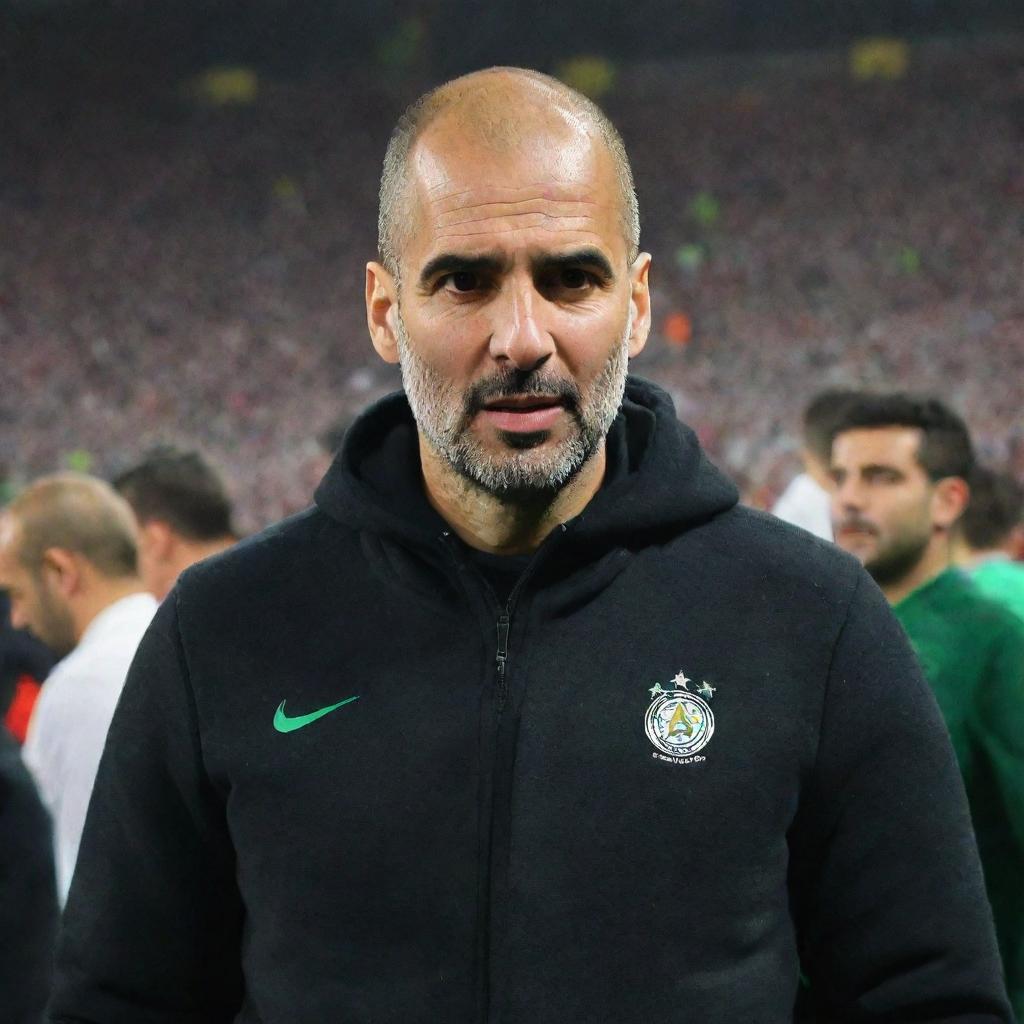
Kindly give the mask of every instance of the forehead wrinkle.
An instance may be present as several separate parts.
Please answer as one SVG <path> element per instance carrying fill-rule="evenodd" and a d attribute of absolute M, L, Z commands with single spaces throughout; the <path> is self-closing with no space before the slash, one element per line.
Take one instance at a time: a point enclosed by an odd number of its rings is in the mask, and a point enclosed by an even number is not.
<path fill-rule="evenodd" d="M 480 192 L 506 195 L 513 197 L 526 193 L 527 199 L 536 198 L 557 201 L 591 202 L 592 190 L 586 187 L 581 181 L 554 180 L 538 181 L 516 186 L 498 183 L 477 185 L 455 191 L 438 199 L 431 201 L 441 205 L 457 203 L 465 197 Z M 425 187 L 427 192 L 432 193 L 442 190 L 449 183 L 448 179 Z M 518 202 L 515 198 L 493 200 L 495 201 Z"/>
<path fill-rule="evenodd" d="M 583 209 L 579 209 L 579 204 L 549 204 L 541 201 L 537 203 L 522 203 L 513 205 L 533 207 L 525 209 L 515 209 L 507 204 L 499 203 L 481 204 L 477 206 L 439 214 L 434 219 L 436 227 L 440 229 L 465 224 L 493 221 L 515 220 L 525 218 L 540 218 L 546 220 L 596 220 L 596 211 L 587 208 L 598 204 L 583 204 Z"/>
<path fill-rule="evenodd" d="M 542 215 L 524 214 L 524 217 L 536 218 L 529 223 L 519 224 L 507 224 L 508 218 L 501 218 L 506 222 L 504 226 L 484 227 L 479 230 L 463 230 L 463 224 L 453 225 L 448 228 L 442 228 L 437 234 L 437 241 L 459 238 L 470 238 L 488 235 L 501 235 L 512 234 L 528 230 L 536 230 L 549 233 L 568 232 L 593 238 L 600 242 L 602 235 L 590 222 L 589 218 L 571 218 L 578 223 L 568 224 L 565 218 L 547 218 Z"/>
<path fill-rule="evenodd" d="M 541 196 L 531 196 L 531 197 L 519 200 L 496 200 L 473 203 L 469 205 L 461 204 L 448 211 L 439 211 L 444 216 L 451 216 L 465 210 L 476 209 L 492 206 L 511 207 L 521 206 L 529 204 L 540 204 L 569 207 L 579 205 L 600 206 L 595 200 L 556 200 Z"/>

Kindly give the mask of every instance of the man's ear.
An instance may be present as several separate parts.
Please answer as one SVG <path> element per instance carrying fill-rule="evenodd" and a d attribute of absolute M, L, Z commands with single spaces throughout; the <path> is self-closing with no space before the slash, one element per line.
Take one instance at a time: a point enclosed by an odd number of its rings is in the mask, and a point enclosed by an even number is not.
<path fill-rule="evenodd" d="M 82 567 L 80 563 L 81 556 L 67 549 L 56 547 L 51 547 L 44 550 L 41 561 L 41 572 L 49 584 L 55 587 L 59 594 L 65 599 L 72 597 L 81 589 L 83 578 Z"/>
<path fill-rule="evenodd" d="M 648 276 L 652 257 L 647 253 L 640 253 L 630 268 L 631 290 L 630 300 L 633 315 L 631 332 L 628 343 L 629 357 L 635 357 L 644 349 L 649 333 L 651 322 L 651 308 Z"/>
<path fill-rule="evenodd" d="M 374 348 L 385 362 L 395 364 L 399 362 L 399 355 L 395 322 L 398 306 L 397 282 L 387 269 L 381 264 L 371 261 L 366 266 L 365 300 L 368 326 Z"/>
<path fill-rule="evenodd" d="M 937 481 L 934 487 L 932 498 L 932 519 L 934 527 L 945 530 L 951 529 L 967 507 L 970 497 L 970 491 L 967 482 L 959 477 L 945 477 Z"/>

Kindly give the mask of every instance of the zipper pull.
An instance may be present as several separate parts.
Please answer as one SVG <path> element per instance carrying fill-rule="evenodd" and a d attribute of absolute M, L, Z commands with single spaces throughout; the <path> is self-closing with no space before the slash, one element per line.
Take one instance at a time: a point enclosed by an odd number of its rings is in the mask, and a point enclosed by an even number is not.
<path fill-rule="evenodd" d="M 507 695 L 505 676 L 506 663 L 508 655 L 508 642 L 510 622 L 510 616 L 505 613 L 500 615 L 497 624 L 497 647 L 496 658 L 498 678 L 497 707 L 499 711 L 503 709 Z"/>

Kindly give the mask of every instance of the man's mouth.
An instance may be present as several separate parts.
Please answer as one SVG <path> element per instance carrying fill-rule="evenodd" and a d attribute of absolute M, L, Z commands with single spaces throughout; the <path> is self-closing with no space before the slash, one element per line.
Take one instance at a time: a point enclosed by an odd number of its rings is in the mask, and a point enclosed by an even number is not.
<path fill-rule="evenodd" d="M 837 536 L 875 536 L 877 532 L 876 528 L 870 524 L 862 521 L 848 521 L 839 523 L 835 531 Z"/>
<path fill-rule="evenodd" d="M 517 395 L 493 399 L 485 403 L 480 413 L 489 424 L 498 429 L 509 432 L 537 432 L 551 429 L 565 411 L 564 401 L 557 396 L 547 395 Z"/>

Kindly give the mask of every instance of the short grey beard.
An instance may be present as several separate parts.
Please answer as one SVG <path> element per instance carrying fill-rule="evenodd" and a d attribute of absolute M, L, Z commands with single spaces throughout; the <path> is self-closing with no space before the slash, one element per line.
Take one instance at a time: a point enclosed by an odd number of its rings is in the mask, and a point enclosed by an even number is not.
<path fill-rule="evenodd" d="M 467 408 L 467 397 L 430 367 L 412 349 L 400 310 L 396 310 L 396 331 L 403 386 L 417 425 L 430 446 L 462 477 L 496 497 L 515 501 L 561 490 L 597 452 L 618 413 L 624 395 L 633 318 L 631 309 L 623 336 L 585 397 L 576 392 L 577 406 L 572 411 L 578 430 L 555 449 L 544 452 L 529 448 L 508 451 L 497 457 L 478 446 L 468 429 L 473 412 Z M 560 394 L 559 381 L 547 381 L 542 374 L 519 374 L 524 392 Z"/>

